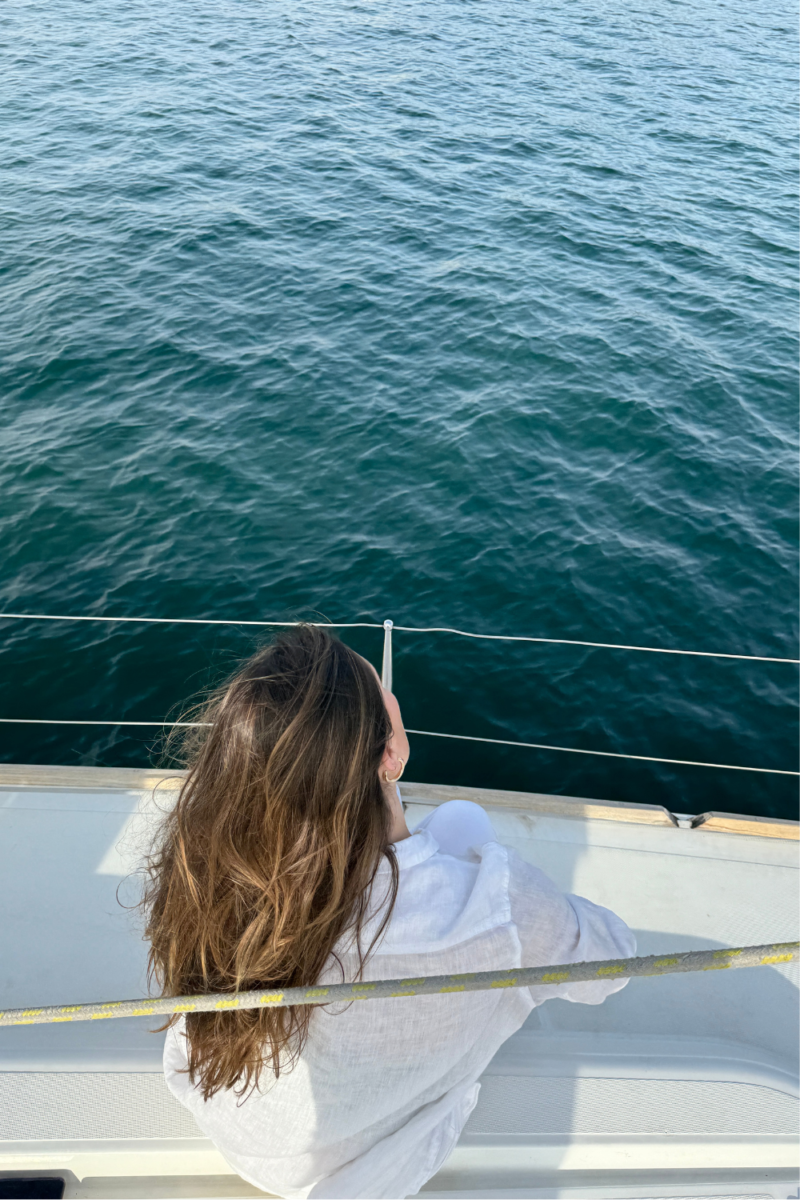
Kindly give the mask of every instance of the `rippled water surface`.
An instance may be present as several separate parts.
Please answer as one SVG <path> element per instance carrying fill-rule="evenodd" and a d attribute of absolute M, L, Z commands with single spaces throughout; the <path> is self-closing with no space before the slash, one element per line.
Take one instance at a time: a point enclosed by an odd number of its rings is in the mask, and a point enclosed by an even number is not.
<path fill-rule="evenodd" d="M 256 619 L 309 615 L 676 647 L 796 657 L 795 12 L 784 0 L 551 0 L 384 0 L 380 3 L 269 0 L 6 1 L 0 13 L 4 99 L 0 311 L 3 447 L 0 487 L 3 611 Z M 410 727 L 690 760 L 796 770 L 794 666 L 397 635 L 395 686 Z M 252 630 L 0 621 L 4 716 L 159 721 L 253 646 Z M 662 803 L 677 811 L 729 810 L 796 816 L 794 778 L 413 738 L 410 778 Z M 143 765 L 158 751 L 155 729 L 0 725 L 0 752 L 7 761 Z M 380 634 L 354 630 L 352 644 L 379 659 Z"/>

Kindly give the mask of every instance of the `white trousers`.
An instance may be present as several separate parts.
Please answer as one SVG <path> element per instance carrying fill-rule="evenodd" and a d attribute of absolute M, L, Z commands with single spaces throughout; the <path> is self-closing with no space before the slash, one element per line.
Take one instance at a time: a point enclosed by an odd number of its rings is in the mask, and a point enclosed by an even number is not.
<path fill-rule="evenodd" d="M 461 800 L 452 800 L 441 805 L 423 819 L 416 829 L 425 829 L 432 835 L 438 844 L 442 853 L 461 858 L 469 857 L 471 849 L 497 840 L 496 834 L 486 813 L 477 803 Z"/>

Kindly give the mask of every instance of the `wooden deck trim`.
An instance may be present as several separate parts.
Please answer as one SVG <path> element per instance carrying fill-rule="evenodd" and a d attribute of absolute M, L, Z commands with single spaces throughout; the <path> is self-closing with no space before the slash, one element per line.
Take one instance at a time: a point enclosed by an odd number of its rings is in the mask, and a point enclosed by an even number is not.
<path fill-rule="evenodd" d="M 431 805 L 438 805 L 453 799 L 467 799 L 486 806 L 514 809 L 534 813 L 577 818 L 587 818 L 657 826 L 677 827 L 677 821 L 667 809 L 661 806 L 614 801 L 597 801 L 575 797 L 447 785 L 434 785 L 405 782 L 400 785 L 403 801 Z"/>
<path fill-rule="evenodd" d="M 597 801 L 584 798 L 492 789 L 418 783 L 404 781 L 400 786 L 404 801 L 436 806 L 456 798 L 472 800 L 483 805 L 554 816 L 604 820 L 653 826 L 675 827 L 677 822 L 670 812 L 662 806 L 616 801 Z M 0 764 L 0 788 L 9 789 L 22 788 L 107 791 L 118 790 L 148 791 L 158 786 L 173 789 L 179 787 L 185 772 L 140 768 L 121 768 Z M 795 821 L 708 811 L 692 819 L 692 827 L 705 833 L 720 832 L 793 840 L 800 838 L 800 823 Z"/>
<path fill-rule="evenodd" d="M 659 826 L 675 826 L 675 820 L 665 807 L 613 801 L 596 801 L 573 797 L 458 786 L 402 782 L 401 790 L 404 800 L 430 805 L 437 805 L 456 798 L 469 799 L 484 805 L 573 818 L 589 818 Z M 66 766 L 32 766 L 0 763 L 0 788 L 54 788 L 78 790 L 150 790 L 157 786 L 178 788 L 184 776 L 184 772 L 149 769 Z"/>
<path fill-rule="evenodd" d="M 82 790 L 150 790 L 159 784 L 163 786 L 179 787 L 185 773 L 180 771 L 168 771 L 146 768 L 117 768 L 70 766 L 49 766 L 0 764 L 0 788 L 48 788 Z"/>
<path fill-rule="evenodd" d="M 692 828 L 708 832 L 722 832 L 783 839 L 788 840 L 800 840 L 800 822 L 777 818 L 750 816 L 718 812 L 706 812 L 692 819 Z"/>

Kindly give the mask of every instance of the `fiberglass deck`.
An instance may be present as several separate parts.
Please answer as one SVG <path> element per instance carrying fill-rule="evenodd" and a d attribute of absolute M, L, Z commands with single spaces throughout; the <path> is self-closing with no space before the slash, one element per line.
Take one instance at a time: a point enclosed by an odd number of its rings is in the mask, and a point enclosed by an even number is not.
<path fill-rule="evenodd" d="M 452 1157 L 421 1193 L 426 1196 L 795 1196 L 797 1163 L 798 978 L 792 966 L 638 979 L 598 1008 L 550 1000 L 501 1048 L 483 1078 L 480 1100 Z M 451 794 L 484 801 L 500 839 L 547 872 L 558 885 L 613 908 L 636 930 L 641 954 L 789 940 L 797 936 L 797 841 L 676 826 L 665 810 L 646 806 L 610 806 L 565 798 L 426 787 L 404 783 L 410 826 Z M 5 917 L 0 934 L 0 1007 L 128 998 L 145 994 L 145 949 L 134 917 L 119 906 L 115 892 L 134 864 L 153 802 L 145 772 L 31 771 L 0 781 L 0 886 Z M 162 1035 L 151 1034 L 146 1019 L 0 1029 L 0 1172 L 66 1174 L 69 1196 L 262 1195 L 239 1180 L 166 1089 L 160 1074 Z M 122 883 L 121 898 L 133 897 L 134 888 Z"/>

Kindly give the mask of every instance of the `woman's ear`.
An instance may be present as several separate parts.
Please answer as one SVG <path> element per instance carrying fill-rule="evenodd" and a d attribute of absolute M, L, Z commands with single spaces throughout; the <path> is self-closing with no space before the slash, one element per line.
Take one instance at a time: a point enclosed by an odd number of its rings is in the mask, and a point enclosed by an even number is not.
<path fill-rule="evenodd" d="M 388 805 L 391 824 L 390 841 L 394 843 L 408 838 L 410 834 L 405 817 L 405 811 L 396 782 L 392 782 L 402 773 L 403 761 L 392 752 L 387 750 L 384 754 L 381 764 L 380 773 L 380 780 L 384 796 Z M 388 773 L 389 779 L 385 779 Z"/>
<path fill-rule="evenodd" d="M 380 778 L 382 783 L 387 782 L 400 774 L 403 768 L 404 764 L 392 747 L 391 742 L 385 748 L 381 761 L 379 771 Z"/>

